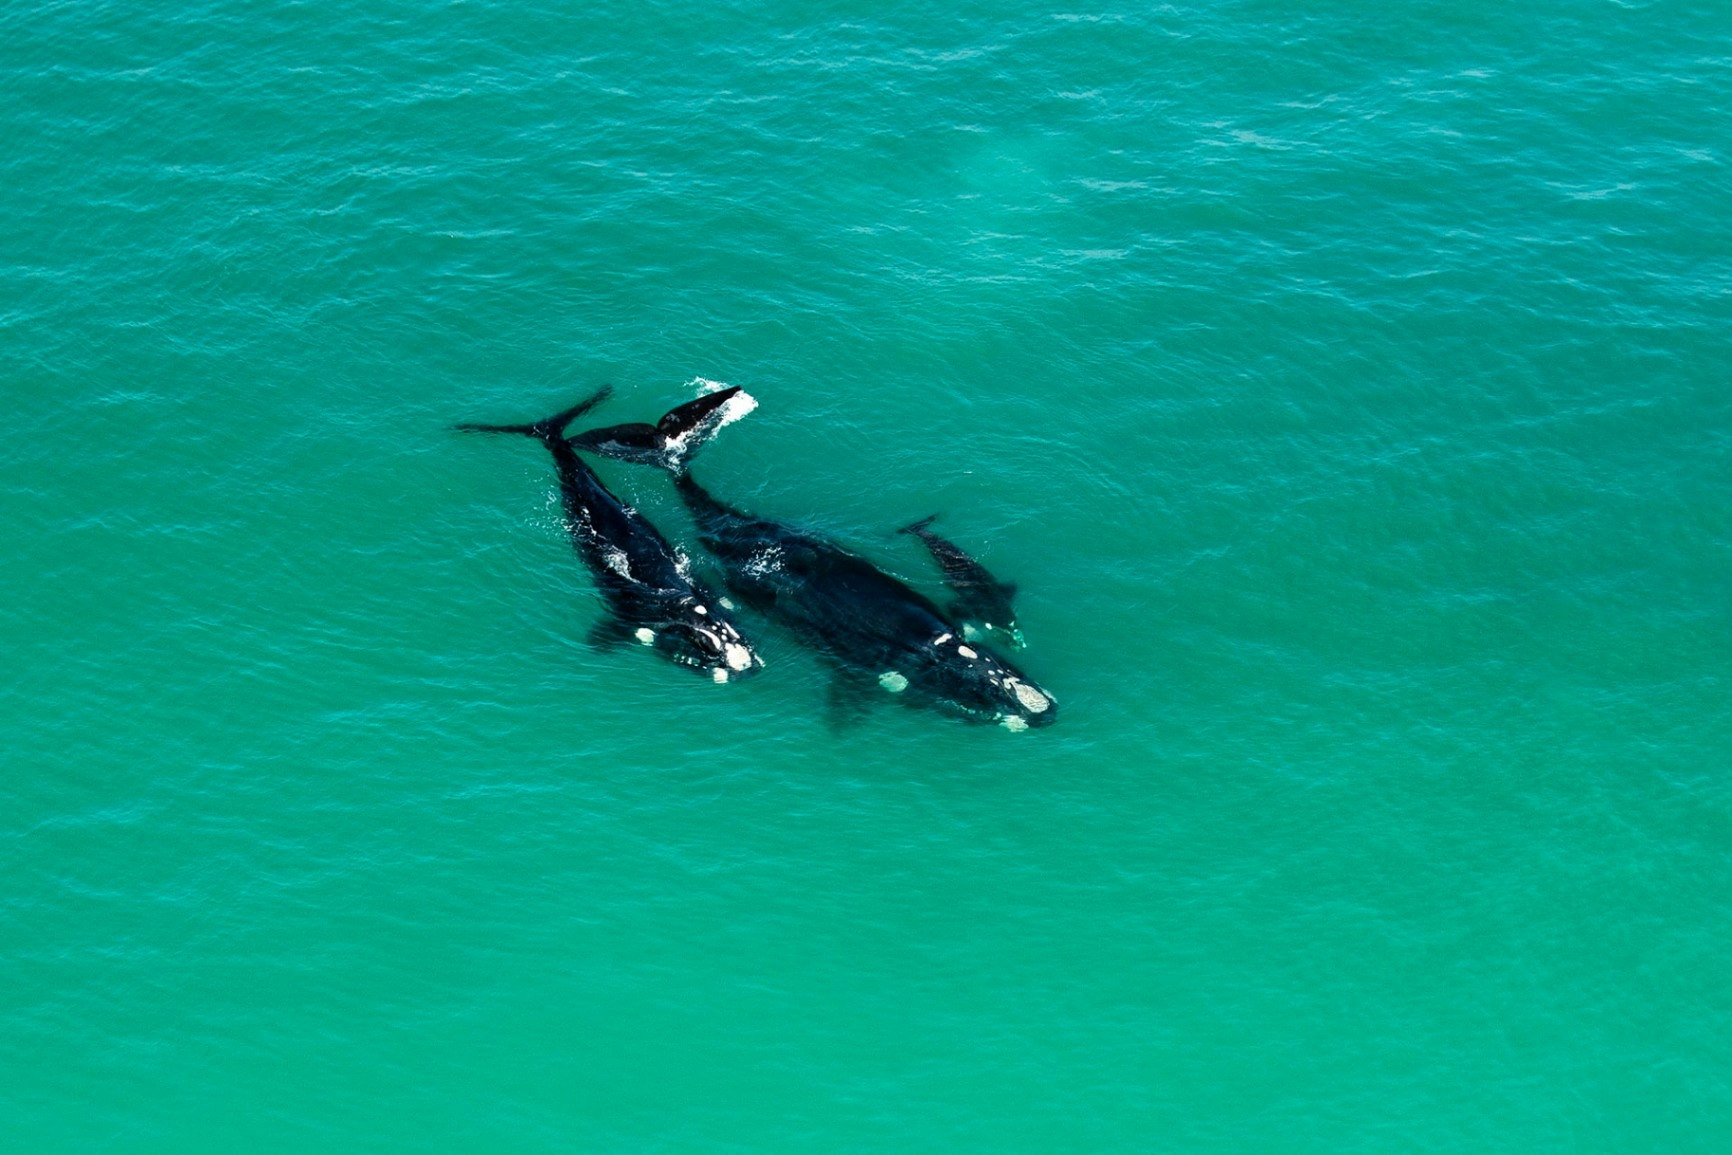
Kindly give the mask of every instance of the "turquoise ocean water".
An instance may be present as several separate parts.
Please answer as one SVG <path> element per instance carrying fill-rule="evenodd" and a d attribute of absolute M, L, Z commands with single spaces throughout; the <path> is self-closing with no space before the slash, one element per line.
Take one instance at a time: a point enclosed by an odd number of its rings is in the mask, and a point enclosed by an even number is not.
<path fill-rule="evenodd" d="M 1097 9 L 1005 4 L 20 3 L 0 8 L 0 653 L 0 1146 L 11 1152 L 1723 1152 L 1732 1149 L 1732 513 L 1732 229 L 1732 12 L 1715 3 L 1203 3 Z M 1016 735 L 893 704 L 833 733 L 819 663 L 761 622 L 767 671 L 741 686 L 711 686 L 640 651 L 595 652 L 584 639 L 601 606 L 562 533 L 548 456 L 530 442 L 452 435 L 452 422 L 530 420 L 613 382 L 607 421 L 646 419 L 695 394 L 697 377 L 746 386 L 762 406 L 706 450 L 696 473 L 725 499 L 819 527 L 935 593 L 929 563 L 895 528 L 925 514 L 1021 589 L 1026 668 L 1064 703 L 1056 727 Z M 604 463 L 605 479 L 682 542 L 692 531 L 664 478 Z"/>

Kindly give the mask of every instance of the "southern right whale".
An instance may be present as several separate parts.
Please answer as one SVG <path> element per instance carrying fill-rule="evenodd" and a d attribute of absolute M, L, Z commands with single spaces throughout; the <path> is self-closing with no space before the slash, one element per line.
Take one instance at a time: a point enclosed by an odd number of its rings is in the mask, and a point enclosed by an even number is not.
<path fill-rule="evenodd" d="M 592 469 L 577 456 L 563 431 L 574 420 L 605 400 L 612 390 L 605 387 L 585 401 L 538 422 L 516 425 L 461 424 L 457 430 L 521 434 L 540 440 L 551 452 L 558 471 L 567 529 L 578 554 L 594 578 L 608 606 L 609 614 L 591 633 L 592 641 L 618 643 L 634 640 L 655 648 L 671 661 L 706 673 L 718 683 L 749 676 L 764 664 L 730 619 L 725 603 L 689 575 L 685 560 L 644 516 L 609 492 Z"/>
<path fill-rule="evenodd" d="M 918 537 L 928 549 L 950 588 L 956 596 L 947 609 L 960 622 L 968 639 L 1002 634 L 1013 649 L 1023 648 L 1025 641 L 1015 619 L 1012 600 L 1016 591 L 1015 583 L 999 582 L 984 566 L 954 543 L 927 528 L 939 515 L 933 514 L 897 531 Z"/>
<path fill-rule="evenodd" d="M 721 562 L 728 587 L 749 605 L 789 626 L 800 638 L 861 680 L 874 679 L 881 688 L 974 720 L 1001 723 L 1014 730 L 1051 724 L 1058 713 L 1055 698 L 1007 661 L 987 649 L 969 645 L 953 622 L 930 600 L 860 556 L 824 538 L 784 522 L 752 516 L 720 502 L 689 475 L 689 458 L 723 423 L 756 404 L 736 386 L 672 409 L 656 425 L 630 424 L 592 430 L 571 438 L 571 446 L 617 459 L 654 465 L 672 474 L 675 486 L 694 518 L 701 542 Z"/>

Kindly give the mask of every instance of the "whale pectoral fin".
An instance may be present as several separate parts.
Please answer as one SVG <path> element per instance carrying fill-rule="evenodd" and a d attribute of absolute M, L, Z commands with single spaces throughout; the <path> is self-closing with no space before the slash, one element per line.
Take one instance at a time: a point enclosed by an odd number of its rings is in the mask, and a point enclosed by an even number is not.
<path fill-rule="evenodd" d="M 714 393 L 708 394 L 668 411 L 658 422 L 657 429 L 664 437 L 675 438 L 685 435 L 713 417 L 741 392 L 741 387 L 733 386 Z"/>
<path fill-rule="evenodd" d="M 863 686 L 856 677 L 850 677 L 845 670 L 833 670 L 827 693 L 827 708 L 826 717 L 827 727 L 832 735 L 838 735 L 860 724 L 865 718 L 874 700 L 868 689 Z"/>
<path fill-rule="evenodd" d="M 611 613 L 593 624 L 587 632 L 586 641 L 589 645 L 599 651 L 604 651 L 624 647 L 633 641 L 630 625 Z"/>
<path fill-rule="evenodd" d="M 664 439 L 656 427 L 643 423 L 629 423 L 614 426 L 591 429 L 566 440 L 575 449 L 588 451 L 612 459 L 641 464 L 659 464 L 665 451 Z"/>
<path fill-rule="evenodd" d="M 567 439 L 572 447 L 617 460 L 659 467 L 676 475 L 683 475 L 688 462 L 701 446 L 723 426 L 755 407 L 756 402 L 736 386 L 704 396 L 668 411 L 655 425 L 632 423 L 590 430 Z"/>

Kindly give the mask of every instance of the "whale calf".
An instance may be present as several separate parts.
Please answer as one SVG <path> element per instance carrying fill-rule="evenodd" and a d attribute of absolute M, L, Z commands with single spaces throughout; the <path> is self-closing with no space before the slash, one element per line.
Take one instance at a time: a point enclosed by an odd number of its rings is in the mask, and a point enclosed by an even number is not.
<path fill-rule="evenodd" d="M 953 542 L 933 532 L 928 528 L 938 515 L 933 514 L 897 531 L 918 537 L 927 548 L 955 597 L 947 608 L 952 617 L 960 622 L 968 638 L 1000 636 L 1014 649 L 1024 648 L 1025 643 L 1011 604 L 1017 587 L 1012 583 L 1000 582 L 982 565 Z"/>
<path fill-rule="evenodd" d="M 606 387 L 581 403 L 541 421 L 517 425 L 461 424 L 454 428 L 465 431 L 522 434 L 539 440 L 550 450 L 557 468 L 566 527 L 578 555 L 591 574 L 607 606 L 607 617 L 591 631 L 591 640 L 605 644 L 639 643 L 650 646 L 674 663 L 702 672 L 719 683 L 750 676 L 764 663 L 733 622 L 723 601 L 689 575 L 687 562 L 645 517 L 611 493 L 575 451 L 563 432 L 570 423 L 604 401 L 612 390 Z"/>
<path fill-rule="evenodd" d="M 571 446 L 618 459 L 654 465 L 672 474 L 677 491 L 694 517 L 700 541 L 721 562 L 728 587 L 748 605 L 785 625 L 856 680 L 969 719 L 1000 723 L 1013 730 L 1049 725 L 1057 716 L 1057 701 L 1014 666 L 986 648 L 970 645 L 935 603 L 864 558 L 823 537 L 778 520 L 756 517 L 721 503 L 689 474 L 689 460 L 708 437 L 734 416 L 756 404 L 736 386 L 672 409 L 656 425 L 634 424 L 591 430 L 571 439 Z"/>

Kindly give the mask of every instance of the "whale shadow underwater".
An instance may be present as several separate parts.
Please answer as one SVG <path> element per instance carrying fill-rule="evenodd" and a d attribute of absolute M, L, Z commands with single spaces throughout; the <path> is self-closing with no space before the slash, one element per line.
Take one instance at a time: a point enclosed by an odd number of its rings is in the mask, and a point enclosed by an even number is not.
<path fill-rule="evenodd" d="M 589 430 L 568 440 L 573 448 L 617 460 L 650 465 L 667 472 L 695 522 L 699 540 L 721 565 L 727 587 L 746 605 L 785 626 L 825 658 L 856 687 L 875 685 L 906 700 L 974 721 L 999 723 L 1013 730 L 1050 725 L 1057 718 L 1057 700 L 1008 661 L 984 646 L 970 644 L 957 624 L 931 600 L 842 545 L 787 522 L 754 516 L 720 501 L 690 475 L 689 460 L 715 432 L 757 404 L 736 385 L 672 409 L 654 425 L 635 423 Z"/>
<path fill-rule="evenodd" d="M 606 615 L 590 632 L 590 641 L 601 646 L 625 645 L 635 641 L 651 647 L 672 663 L 701 672 L 721 683 L 750 676 L 763 666 L 761 657 L 731 619 L 726 603 L 689 574 L 689 564 L 647 518 L 615 496 L 576 452 L 564 432 L 571 422 L 607 400 L 612 388 L 604 388 L 582 402 L 541 421 L 516 425 L 460 424 L 458 431 L 519 434 L 539 440 L 551 453 L 557 469 L 566 530 L 606 604 Z"/>

